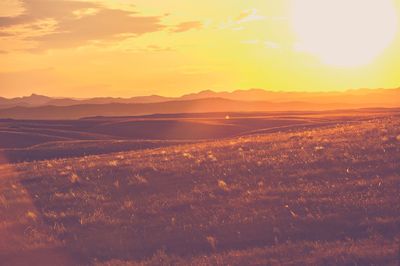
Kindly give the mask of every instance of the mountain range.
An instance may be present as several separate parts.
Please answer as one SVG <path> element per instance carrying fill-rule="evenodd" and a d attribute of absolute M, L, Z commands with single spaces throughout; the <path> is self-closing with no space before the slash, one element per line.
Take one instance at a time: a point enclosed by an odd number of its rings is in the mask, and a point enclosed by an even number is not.
<path fill-rule="evenodd" d="M 34 94 L 30 96 L 9 99 L 0 97 L 0 118 L 33 119 L 74 119 L 91 116 L 120 116 L 143 115 L 159 113 L 166 113 L 227 112 L 293 111 L 306 111 L 359 108 L 391 108 L 400 107 L 400 88 L 395 89 L 367 89 L 351 90 L 343 92 L 278 92 L 259 89 L 239 90 L 231 92 L 216 92 L 209 90 L 177 97 L 167 97 L 155 95 L 127 98 L 114 98 L 110 97 L 85 99 L 63 98 L 56 98 Z"/>

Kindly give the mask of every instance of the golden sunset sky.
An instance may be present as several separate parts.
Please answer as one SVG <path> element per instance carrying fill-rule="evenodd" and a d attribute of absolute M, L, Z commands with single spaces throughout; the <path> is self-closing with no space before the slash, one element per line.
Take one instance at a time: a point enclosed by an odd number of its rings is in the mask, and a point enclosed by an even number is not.
<path fill-rule="evenodd" d="M 255 88 L 288 91 L 325 91 L 364 88 L 392 88 L 400 86 L 400 39 L 399 28 L 400 0 L 208 0 L 197 1 L 177 0 L 0 0 L 0 96 L 11 97 L 35 93 L 53 96 L 83 97 L 104 96 L 125 97 L 154 94 L 175 96 L 207 89 L 222 91 Z"/>

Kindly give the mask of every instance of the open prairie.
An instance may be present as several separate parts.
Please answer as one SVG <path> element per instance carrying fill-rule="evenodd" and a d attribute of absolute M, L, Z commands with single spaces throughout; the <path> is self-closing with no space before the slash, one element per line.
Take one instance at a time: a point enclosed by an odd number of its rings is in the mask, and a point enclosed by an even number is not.
<path fill-rule="evenodd" d="M 223 113 L 164 114 L 130 117 L 94 117 L 75 120 L 20 120 L 6 119 L 0 120 L 0 163 L 15 162 L 73 157 L 122 151 L 146 149 L 185 143 L 216 139 L 229 138 L 262 133 L 283 132 L 305 128 L 323 127 L 345 123 L 352 123 L 392 114 L 400 113 L 400 109 L 361 109 L 357 110 L 349 110 L 305 112 L 234 113 L 230 112 Z"/>
<path fill-rule="evenodd" d="M 148 265 L 397 265 L 399 261 L 400 225 L 400 118 L 398 110 L 360 110 L 349 112 L 246 114 L 222 114 L 116 118 L 95 118 L 71 121 L 2 121 L 2 134 L 22 135 L 25 131 L 44 138 L 32 139 L 21 137 L 27 141 L 24 145 L 13 146 L 12 138 L 2 142 L 4 162 L 14 152 L 12 161 L 24 160 L 31 161 L 39 154 L 50 154 L 48 160 L 0 165 L 0 259 L 6 265 Z M 87 150 L 88 154 L 74 153 L 78 149 Z M 27 150 L 33 151 L 31 155 L 24 157 Z M 143 131 L 136 130 L 139 124 Z M 145 138 L 147 142 L 136 141 Z"/>
<path fill-rule="evenodd" d="M 250 1 L 214 0 L 190 1 L 170 0 L 0 0 L 0 266 L 125 266 L 292 265 L 400 266 L 400 19 L 400 0 L 364 1 L 360 0 L 320 1 L 316 0 Z"/>

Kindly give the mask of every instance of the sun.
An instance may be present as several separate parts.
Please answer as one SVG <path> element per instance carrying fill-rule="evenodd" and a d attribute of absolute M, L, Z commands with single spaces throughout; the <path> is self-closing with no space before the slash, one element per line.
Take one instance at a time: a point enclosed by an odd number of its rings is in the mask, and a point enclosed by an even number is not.
<path fill-rule="evenodd" d="M 296 49 L 302 51 L 315 55 L 323 62 L 331 66 L 344 67 L 356 67 L 366 65 L 370 63 L 385 51 L 385 49 L 394 41 L 398 28 L 398 20 L 396 7 L 392 0 L 292 0 L 291 11 L 291 25 L 297 38 Z"/>

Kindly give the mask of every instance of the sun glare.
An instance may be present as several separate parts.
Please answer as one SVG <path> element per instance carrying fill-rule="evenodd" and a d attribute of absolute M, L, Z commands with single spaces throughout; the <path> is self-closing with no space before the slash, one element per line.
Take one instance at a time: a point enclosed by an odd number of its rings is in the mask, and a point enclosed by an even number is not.
<path fill-rule="evenodd" d="M 396 7 L 392 0 L 293 0 L 291 16 L 291 24 L 298 39 L 296 46 L 298 50 L 313 54 L 326 64 L 339 67 L 353 67 L 362 66 L 370 63 L 381 54 L 393 41 L 398 29 L 398 20 Z"/>

